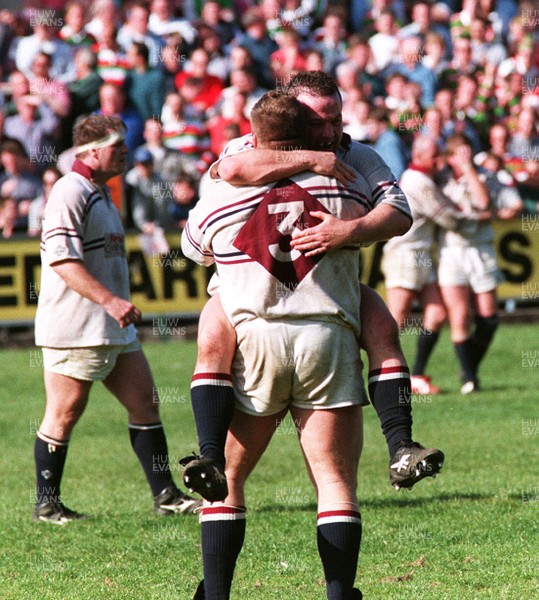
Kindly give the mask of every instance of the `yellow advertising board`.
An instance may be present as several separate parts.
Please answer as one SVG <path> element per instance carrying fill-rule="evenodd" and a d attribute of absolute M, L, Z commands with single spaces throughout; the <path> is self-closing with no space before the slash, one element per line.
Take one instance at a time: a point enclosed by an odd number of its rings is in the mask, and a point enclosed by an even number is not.
<path fill-rule="evenodd" d="M 207 299 L 206 288 L 212 271 L 185 259 L 179 247 L 179 235 L 169 237 L 171 252 L 165 256 L 161 255 L 145 256 L 141 250 L 137 234 L 127 234 L 126 239 L 126 248 L 130 271 L 132 300 L 146 317 L 163 314 L 178 315 L 198 314 Z M 41 267 L 40 267 L 39 240 L 20 239 L 0 242 L 0 323 L 21 323 L 33 321 L 38 298 Z"/>
<path fill-rule="evenodd" d="M 192 315 L 199 312 L 207 299 L 206 286 L 212 271 L 188 261 L 181 253 L 178 235 L 169 237 L 170 255 L 145 256 L 142 252 L 136 234 L 130 234 L 125 237 L 131 276 L 132 299 L 146 317 L 161 315 Z M 497 258 L 506 280 L 498 289 L 501 299 L 513 298 L 519 301 L 539 301 L 539 215 L 530 215 L 511 221 L 495 223 Z M 33 320 L 39 292 L 40 268 L 39 241 L 24 238 L 0 241 L 0 325 L 27 323 Z M 383 277 L 380 268 L 383 244 L 377 244 L 362 250 L 363 266 L 360 279 L 384 295 Z"/>

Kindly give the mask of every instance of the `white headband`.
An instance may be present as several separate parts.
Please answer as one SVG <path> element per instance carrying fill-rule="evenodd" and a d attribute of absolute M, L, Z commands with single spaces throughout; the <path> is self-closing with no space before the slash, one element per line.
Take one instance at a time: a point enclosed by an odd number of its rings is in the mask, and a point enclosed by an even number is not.
<path fill-rule="evenodd" d="M 125 135 L 121 132 L 115 131 L 104 137 L 99 139 L 77 147 L 76 146 L 75 153 L 77 155 L 89 150 L 102 148 L 107 146 L 112 145 L 125 140 Z"/>

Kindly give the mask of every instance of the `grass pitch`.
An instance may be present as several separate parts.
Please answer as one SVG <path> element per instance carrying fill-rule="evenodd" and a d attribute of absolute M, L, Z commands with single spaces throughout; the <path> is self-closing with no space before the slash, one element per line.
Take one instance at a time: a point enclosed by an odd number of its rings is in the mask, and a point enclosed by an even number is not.
<path fill-rule="evenodd" d="M 459 394 L 458 369 L 446 332 L 434 352 L 429 371 L 446 392 L 442 396 L 414 398 L 414 430 L 417 441 L 442 448 L 447 462 L 439 478 L 420 482 L 412 492 L 392 490 L 388 483 L 386 446 L 373 408 L 365 409 L 365 446 L 361 461 L 359 493 L 363 520 L 363 538 L 357 582 L 367 599 L 529 599 L 539 597 L 539 466 L 539 404 L 539 325 L 501 326 L 481 372 L 484 391 L 466 398 Z M 152 514 L 150 492 L 130 446 L 124 411 L 98 383 L 94 388 L 89 406 L 72 438 L 61 491 L 67 506 L 93 515 L 93 519 L 61 527 L 30 521 L 34 498 L 33 442 L 43 412 L 44 402 L 40 353 L 30 350 L 0 350 L 2 368 L 0 436 L 0 464 L 3 494 L 0 518 L 0 599 L 129 599 L 190 600 L 201 576 L 199 529 L 196 517 L 159 518 Z M 232 597 L 247 600 L 321 600 L 326 597 L 316 545 L 316 505 L 291 422 L 284 422 L 247 486 L 249 505 L 246 542 L 238 562 Z M 163 402 L 162 416 L 168 436 L 171 461 L 177 482 L 181 481 L 177 460 L 197 447 L 188 394 L 196 346 L 191 342 L 163 342 L 144 346 Z M 402 338 L 407 355 L 412 357 L 416 338 L 411 334 Z"/>

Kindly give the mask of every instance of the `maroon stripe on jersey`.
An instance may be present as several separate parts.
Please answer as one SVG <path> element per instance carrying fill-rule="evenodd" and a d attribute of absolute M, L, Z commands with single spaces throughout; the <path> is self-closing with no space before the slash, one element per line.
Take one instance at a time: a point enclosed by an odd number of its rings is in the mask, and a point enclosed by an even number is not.
<path fill-rule="evenodd" d="M 82 236 L 76 233 L 61 232 L 57 232 L 57 233 L 52 234 L 47 237 L 47 241 L 53 238 L 58 236 L 62 236 L 70 238 L 77 238 L 82 239 Z"/>
<path fill-rule="evenodd" d="M 95 196 L 99 196 L 97 197 L 101 198 L 101 194 L 99 191 L 95 190 L 87 197 L 85 201 L 87 205 L 91 200 L 93 200 Z"/>
<path fill-rule="evenodd" d="M 54 232 L 60 232 L 58 231 L 68 232 L 72 232 L 76 233 L 76 229 L 72 228 L 61 227 L 57 227 L 50 230 L 43 232 L 42 237 L 43 240 L 48 239 L 48 236 Z"/>
<path fill-rule="evenodd" d="M 204 256 L 208 256 L 212 257 L 214 255 L 210 252 L 204 251 L 200 245 L 195 241 L 191 234 L 190 229 L 189 222 L 187 222 L 184 231 L 189 242 L 198 252 Z"/>
<path fill-rule="evenodd" d="M 380 182 L 373 191 L 377 192 L 376 191 L 380 188 L 381 189 L 388 187 L 397 186 L 397 181 L 395 180 L 391 181 Z"/>
<path fill-rule="evenodd" d="M 317 199 L 332 198 L 336 198 L 353 201 L 354 202 L 369 210 L 370 212 L 373 202 L 369 200 L 365 197 L 361 197 L 357 195 L 351 195 L 346 192 L 342 190 L 340 191 L 334 191 L 330 193 L 313 193 L 312 196 Z"/>
<path fill-rule="evenodd" d="M 383 182 L 379 183 L 373 191 L 373 199 L 375 202 L 389 190 L 387 189 L 393 188 L 393 187 L 402 192 L 398 186 L 397 180 L 392 182 Z"/>
<path fill-rule="evenodd" d="M 342 186 L 307 186 L 302 189 L 309 191 L 314 191 L 318 190 L 325 191 L 338 191 L 336 192 L 352 195 L 354 195 L 369 201 L 368 197 L 355 189 L 351 187 L 350 188 Z"/>
<path fill-rule="evenodd" d="M 224 261 L 218 260 L 216 259 L 215 263 L 226 265 L 239 264 L 244 263 L 255 262 L 253 259 L 249 258 L 247 259 L 243 259 L 228 261 Z"/>
<path fill-rule="evenodd" d="M 202 230 L 207 221 L 211 219 L 215 215 L 224 211 L 228 211 L 233 208 L 256 200 L 260 198 L 264 197 L 267 192 L 267 190 L 262 193 L 259 193 L 244 200 L 239 201 L 219 208 L 214 211 L 208 215 L 207 214 L 206 218 L 197 226 Z"/>

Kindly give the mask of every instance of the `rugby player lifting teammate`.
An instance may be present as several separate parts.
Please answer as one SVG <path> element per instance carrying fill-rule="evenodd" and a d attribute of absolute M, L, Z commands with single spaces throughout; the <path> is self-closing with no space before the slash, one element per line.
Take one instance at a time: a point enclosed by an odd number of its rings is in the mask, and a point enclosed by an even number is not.
<path fill-rule="evenodd" d="M 369 187 L 369 211 L 366 216 L 343 222 L 324 212 L 313 211 L 312 216 L 321 221 L 319 225 L 296 232 L 292 244 L 293 248 L 309 257 L 340 246 L 351 239 L 361 245 L 403 234 L 411 225 L 410 211 L 405 196 L 398 187 L 390 170 L 376 153 L 365 145 L 354 142 L 342 132 L 341 98 L 334 80 L 323 72 L 302 72 L 293 78 L 286 91 L 297 98 L 307 109 L 307 143 L 312 150 L 291 151 L 286 154 L 286 158 L 270 149 L 252 149 L 252 140 L 246 136 L 232 143 L 236 150 L 249 150 L 248 159 L 245 153 L 226 154 L 212 171 L 234 185 L 263 184 L 307 170 L 334 176 L 342 182 L 350 181 L 354 172 L 349 165 L 362 175 Z M 412 440 L 412 427 L 409 371 L 400 347 L 398 327 L 380 297 L 367 286 L 361 284 L 361 345 L 366 350 L 369 361 L 369 390 L 371 401 L 379 416 L 388 445 L 390 482 L 395 488 L 412 486 L 424 477 L 433 476 L 440 470 L 444 457 L 442 452 L 433 448 L 426 449 Z M 222 499 L 227 491 L 224 473 L 224 441 L 234 409 L 234 394 L 230 377 L 230 368 L 235 348 L 235 332 L 222 310 L 218 295 L 214 295 L 204 308 L 199 322 L 198 355 L 191 390 L 201 456 L 183 458 L 185 484 L 210 501 Z"/>
<path fill-rule="evenodd" d="M 226 440 L 227 476 L 230 490 L 223 503 L 206 504 L 200 513 L 204 578 L 195 595 L 196 600 L 228 600 L 235 566 L 244 541 L 246 517 L 245 481 L 256 465 L 283 417 L 289 412 L 294 420 L 307 467 L 316 491 L 318 505 L 317 540 L 329 600 L 360 600 L 361 592 L 354 587 L 362 529 L 356 492 L 358 463 L 362 445 L 362 405 L 364 397 L 359 350 L 360 316 L 359 245 L 349 245 L 335 252 L 307 257 L 289 247 L 294 228 L 316 224 L 309 212 L 320 211 L 345 219 L 362 216 L 368 208 L 368 184 L 359 174 L 351 185 L 343 186 L 336 179 L 306 172 L 265 185 L 236 187 L 222 181 L 210 181 L 198 204 L 190 213 L 181 244 L 185 255 L 203 265 L 217 264 L 220 297 L 226 316 L 237 332 L 237 346 L 231 375 L 238 404 Z M 251 114 L 255 144 L 280 151 L 303 143 L 306 129 L 304 107 L 290 95 L 275 91 L 267 93 L 255 106 Z"/>

